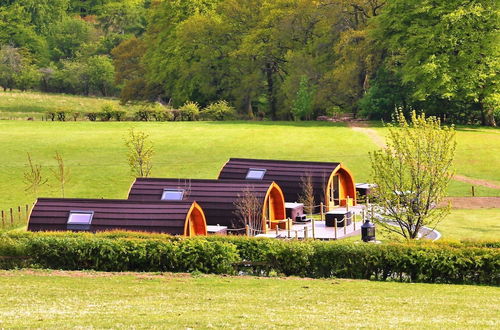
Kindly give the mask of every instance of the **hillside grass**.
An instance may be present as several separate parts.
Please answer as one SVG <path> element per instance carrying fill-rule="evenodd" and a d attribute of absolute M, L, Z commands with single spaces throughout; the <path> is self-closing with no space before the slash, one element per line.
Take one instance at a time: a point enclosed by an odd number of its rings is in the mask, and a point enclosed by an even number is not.
<path fill-rule="evenodd" d="M 18 91 L 6 92 L 0 91 L 0 119 L 24 119 L 30 117 L 40 120 L 48 112 L 64 111 L 69 112 L 78 112 L 82 114 L 89 112 L 96 112 L 100 110 L 103 104 L 109 103 L 118 108 L 122 108 L 119 104 L 119 100 L 114 98 L 88 97 L 65 94 L 51 94 L 32 92 L 22 92 Z"/>
<path fill-rule="evenodd" d="M 372 328 L 498 328 L 500 324 L 500 288 L 484 286 L 417 284 L 330 279 L 322 280 L 283 278 L 227 277 L 137 273 L 118 274 L 90 272 L 24 271 L 0 271 L 0 328 L 73 328 L 77 327 L 94 328 L 173 328 L 177 329 L 196 328 Z"/>

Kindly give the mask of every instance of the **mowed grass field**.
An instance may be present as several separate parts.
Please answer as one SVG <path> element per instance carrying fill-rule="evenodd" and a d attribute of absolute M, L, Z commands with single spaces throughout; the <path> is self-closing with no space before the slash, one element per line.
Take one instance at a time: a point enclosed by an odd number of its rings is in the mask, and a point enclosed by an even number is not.
<path fill-rule="evenodd" d="M 439 328 L 443 329 L 478 328 L 498 328 L 500 324 L 500 287 L 427 284 L 413 284 L 330 279 L 322 280 L 291 278 L 270 278 L 201 276 L 136 273 L 123 274 L 24 270 L 20 271 L 0 271 L 0 328 L 172 328 L 178 329 L 235 328 L 406 328 Z"/>

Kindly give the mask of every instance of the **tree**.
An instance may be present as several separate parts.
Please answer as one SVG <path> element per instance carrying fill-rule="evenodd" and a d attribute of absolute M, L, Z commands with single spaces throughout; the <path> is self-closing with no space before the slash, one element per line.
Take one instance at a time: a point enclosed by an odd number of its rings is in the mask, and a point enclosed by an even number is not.
<path fill-rule="evenodd" d="M 27 154 L 28 162 L 26 165 L 26 169 L 24 173 L 24 182 L 26 186 L 24 191 L 31 191 L 36 198 L 38 194 L 39 189 L 48 181 L 44 177 L 42 173 L 42 166 L 39 164 L 33 163 L 31 156 L 28 152 Z"/>
<path fill-rule="evenodd" d="M 311 215 L 314 213 L 315 205 L 314 194 L 314 190 L 311 173 L 306 173 L 306 175 L 302 177 L 301 176 L 301 181 L 300 185 L 302 189 L 302 192 L 299 198 L 299 202 L 304 204 L 304 209 L 307 214 Z"/>
<path fill-rule="evenodd" d="M 374 197 L 379 203 L 379 212 L 383 219 L 379 223 L 387 230 L 401 235 L 407 239 L 415 239 L 423 225 L 434 227 L 449 213 L 449 207 L 437 207 L 446 193 L 446 189 L 452 177 L 452 163 L 456 145 L 454 127 L 442 127 L 439 119 L 435 117 L 426 118 L 425 114 L 417 115 L 414 110 L 411 115 L 411 122 L 407 121 L 402 111 L 397 111 L 393 124 L 388 125 L 389 133 L 386 144 L 387 148 L 371 153 L 370 157 L 373 176 L 373 181 L 377 186 L 374 192 Z M 391 226 L 388 222 L 397 223 L 397 226 Z"/>
<path fill-rule="evenodd" d="M 154 153 L 153 143 L 149 139 L 149 137 L 146 133 L 139 131 L 136 132 L 132 127 L 129 132 L 128 136 L 125 141 L 125 143 L 128 148 L 128 159 L 130 168 L 132 173 L 134 177 L 147 177 L 150 175 L 152 167 L 152 157 Z"/>
<path fill-rule="evenodd" d="M 498 38 L 498 21 L 499 17 L 498 2 L 494 0 L 467 1 L 463 0 L 394 0 L 388 2 L 383 11 L 376 21 L 375 37 L 388 55 L 387 61 L 396 64 L 393 68 L 401 74 L 403 84 L 410 84 L 414 87 L 412 96 L 416 102 L 434 98 L 476 104 L 482 116 L 483 125 L 496 126 L 493 114 L 495 109 L 500 107 L 499 87 L 500 81 L 500 63 L 499 59 L 500 49 Z"/>
<path fill-rule="evenodd" d="M 262 231 L 264 225 L 262 215 L 262 205 L 259 201 L 255 195 L 254 191 L 249 188 L 244 188 L 243 194 L 239 194 L 237 199 L 234 203 L 235 209 L 234 213 L 238 222 L 233 224 L 234 227 L 245 227 L 247 224 L 249 228 L 249 235 L 254 236 Z"/>
<path fill-rule="evenodd" d="M 293 115 L 295 120 L 299 120 L 303 118 L 309 121 L 313 108 L 313 104 L 314 90 L 309 84 L 307 76 L 302 76 L 300 81 L 300 85 L 295 98 L 291 111 Z"/>
<path fill-rule="evenodd" d="M 86 59 L 85 64 L 86 71 L 89 81 L 90 89 L 95 92 L 99 92 L 104 96 L 108 96 L 112 94 L 114 87 L 114 80 L 115 72 L 114 67 L 112 61 L 108 56 L 104 55 L 96 55 Z"/>
<path fill-rule="evenodd" d="M 0 48 L 0 86 L 2 86 L 4 90 L 9 89 L 11 90 L 15 88 L 17 76 L 21 73 L 22 69 L 22 57 L 19 51 L 19 49 L 9 45 L 5 45 Z"/>
<path fill-rule="evenodd" d="M 66 184 L 70 181 L 71 176 L 70 173 L 71 173 L 69 169 L 65 164 L 61 154 L 57 151 L 54 157 L 55 161 L 56 159 L 57 165 L 56 169 L 52 169 L 51 171 L 53 174 L 61 190 L 61 194 L 64 199 L 65 196 L 65 188 Z"/>

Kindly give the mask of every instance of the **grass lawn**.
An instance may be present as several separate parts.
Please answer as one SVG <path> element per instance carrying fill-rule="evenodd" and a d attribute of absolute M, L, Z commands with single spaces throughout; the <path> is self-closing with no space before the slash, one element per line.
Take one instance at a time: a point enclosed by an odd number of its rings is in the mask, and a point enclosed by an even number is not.
<path fill-rule="evenodd" d="M 56 111 L 77 112 L 83 113 L 95 111 L 99 111 L 104 103 L 111 103 L 116 107 L 120 107 L 117 99 L 108 98 L 88 97 L 65 94 L 48 94 L 32 92 L 19 92 L 21 91 L 5 92 L 0 92 L 0 119 L 5 118 L 24 118 L 31 117 L 39 119 L 49 111 Z"/>
<path fill-rule="evenodd" d="M 472 210 L 466 209 L 454 209 L 436 228 L 442 235 L 443 239 L 474 239 L 497 240 L 500 236 L 500 209 L 496 208 L 492 208 L 488 209 L 476 209 Z"/>
<path fill-rule="evenodd" d="M 67 197 L 125 198 L 133 180 L 130 174 L 126 157 L 126 149 L 123 141 L 130 126 L 148 132 L 155 145 L 153 176 L 170 177 L 216 178 L 220 169 L 230 157 L 242 157 L 336 161 L 344 162 L 361 182 L 368 179 L 369 168 L 367 152 L 376 148 L 369 138 L 342 125 L 319 122 L 296 123 L 290 122 L 154 122 L 141 123 L 121 122 L 56 122 L 0 121 L 0 209 L 24 204 L 35 199 L 24 191 L 23 174 L 26 162 L 26 153 L 30 152 L 34 160 L 43 165 L 45 175 L 50 177 L 49 184 L 38 195 L 43 196 L 60 196 L 48 169 L 55 164 L 53 157 L 56 150 L 62 154 L 72 172 L 72 180 L 67 186 Z"/>
<path fill-rule="evenodd" d="M 0 328 L 71 328 L 75 327 L 96 328 L 213 328 L 322 328 L 353 327 L 384 328 L 388 327 L 413 328 L 498 328 L 500 324 L 500 287 L 427 284 L 412 284 L 347 280 L 316 280 L 292 278 L 243 278 L 208 276 L 194 277 L 187 275 L 124 274 L 39 271 L 0 271 Z"/>

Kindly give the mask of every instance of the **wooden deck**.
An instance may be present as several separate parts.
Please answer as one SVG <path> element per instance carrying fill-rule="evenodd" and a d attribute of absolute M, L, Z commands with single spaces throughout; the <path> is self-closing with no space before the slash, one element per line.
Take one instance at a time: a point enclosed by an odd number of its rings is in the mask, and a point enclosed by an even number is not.
<path fill-rule="evenodd" d="M 349 211 L 353 212 L 352 224 L 347 226 L 344 231 L 344 227 L 337 227 L 336 232 L 334 227 L 325 227 L 325 221 L 315 220 L 314 223 L 314 232 L 312 226 L 312 222 L 306 223 L 294 223 L 290 231 L 282 229 L 279 230 L 278 237 L 287 238 L 295 238 L 304 239 L 305 235 L 308 238 L 313 238 L 313 231 L 314 233 L 314 239 L 327 240 L 332 240 L 345 238 L 361 234 L 361 229 L 362 221 L 361 217 L 362 210 L 366 207 L 363 205 L 358 205 L 353 207 L 349 207 Z M 276 233 L 275 230 L 270 230 L 266 236 L 276 237 Z M 344 208 L 337 208 L 336 210 L 347 210 Z M 308 234 L 304 234 L 306 230 Z"/>

